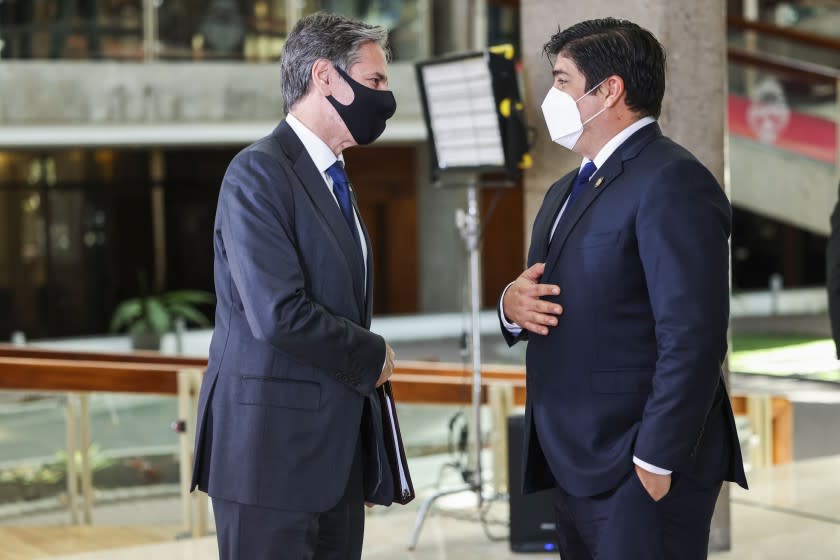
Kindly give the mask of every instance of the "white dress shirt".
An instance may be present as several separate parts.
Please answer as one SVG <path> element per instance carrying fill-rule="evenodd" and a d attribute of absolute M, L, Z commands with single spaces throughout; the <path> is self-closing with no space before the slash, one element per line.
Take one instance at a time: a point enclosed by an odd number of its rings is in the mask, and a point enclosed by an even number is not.
<path fill-rule="evenodd" d="M 326 186 L 340 210 L 340 205 L 333 189 L 333 180 L 325 171 L 337 161 L 344 163 L 343 153 L 337 157 L 325 142 L 309 129 L 297 118 L 290 113 L 286 116 L 286 121 L 298 137 L 324 180 Z M 354 211 L 354 216 L 362 251 L 365 274 L 365 286 L 367 282 L 367 250 L 365 238 L 358 214 Z"/>
<path fill-rule="evenodd" d="M 620 146 L 636 132 L 645 127 L 656 122 L 652 117 L 646 116 L 631 124 L 616 135 L 603 146 L 592 161 L 598 170 Z M 512 283 L 504 289 L 500 303 L 500 315 L 503 325 L 513 336 L 517 336 L 522 332 L 522 328 L 515 323 L 509 322 L 504 313 L 503 305 L 504 295 Z M 633 460 L 635 464 L 652 473 L 666 475 L 671 473 L 671 471 L 654 466 L 634 456 Z M 568 198 L 560 210 L 551 230 L 552 238 L 568 203 Z M 581 170 L 590 160 L 584 157 L 581 163 Z"/>

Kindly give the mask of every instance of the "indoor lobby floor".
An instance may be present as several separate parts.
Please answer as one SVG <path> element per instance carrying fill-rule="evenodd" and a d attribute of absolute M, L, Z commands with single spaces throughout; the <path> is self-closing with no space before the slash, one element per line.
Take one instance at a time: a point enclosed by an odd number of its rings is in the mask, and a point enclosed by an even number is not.
<path fill-rule="evenodd" d="M 840 456 L 807 460 L 795 464 L 755 470 L 748 476 L 752 489 L 748 492 L 732 486 L 732 505 L 733 547 L 730 552 L 710 555 L 713 560 L 827 560 L 840 559 Z M 506 541 L 490 542 L 479 524 L 462 518 L 471 514 L 469 509 L 454 511 L 450 508 L 462 505 L 444 502 L 426 522 L 415 552 L 409 552 L 405 546 L 417 512 L 418 500 L 413 506 L 377 511 L 368 515 L 364 553 L 364 560 L 391 560 L 405 558 L 415 560 L 488 560 L 557 558 L 548 554 L 512 554 Z M 71 556 L 51 556 L 53 560 L 210 560 L 217 558 L 214 537 L 202 539 L 107 550 Z M 491 509 L 491 518 L 505 515 L 506 507 L 499 505 Z M 504 531 L 504 527 L 490 526 L 492 534 Z"/>

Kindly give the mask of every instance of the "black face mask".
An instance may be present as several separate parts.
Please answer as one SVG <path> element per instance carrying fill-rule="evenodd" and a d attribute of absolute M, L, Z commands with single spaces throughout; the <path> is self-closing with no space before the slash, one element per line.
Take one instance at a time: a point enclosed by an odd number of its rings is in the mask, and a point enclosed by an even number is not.
<path fill-rule="evenodd" d="M 391 91 L 382 91 L 369 88 L 355 81 L 344 71 L 336 67 L 339 73 L 350 86 L 354 93 L 354 100 L 348 105 L 342 105 L 332 96 L 325 97 L 336 110 L 356 142 L 360 145 L 370 144 L 380 136 L 386 127 L 386 120 L 392 117 L 396 109 L 396 101 Z"/>

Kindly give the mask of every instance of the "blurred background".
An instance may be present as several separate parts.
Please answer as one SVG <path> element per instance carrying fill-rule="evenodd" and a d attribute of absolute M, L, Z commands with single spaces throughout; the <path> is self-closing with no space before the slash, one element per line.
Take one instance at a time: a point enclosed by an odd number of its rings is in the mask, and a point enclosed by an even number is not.
<path fill-rule="evenodd" d="M 387 27 L 393 56 L 389 78 L 399 109 L 377 144 L 345 153 L 375 257 L 374 329 L 391 341 L 407 372 L 440 381 L 432 396 L 415 396 L 409 377 L 394 383 L 416 484 L 421 493 L 433 490 L 444 464 L 442 485 L 457 484 L 467 461 L 463 439 L 470 398 L 467 254 L 455 224 L 455 211 L 467 204 L 464 190 L 435 187 L 414 65 L 418 61 L 507 43 L 514 45 L 535 165 L 508 187 L 480 191 L 482 226 L 482 359 L 509 391 L 483 410 L 488 467 L 496 495 L 508 493 L 506 414 L 521 405 L 524 349 L 507 349 L 497 331 L 494 307 L 502 288 L 522 271 L 533 217 L 547 187 L 579 162 L 546 139 L 539 103 L 550 85 L 550 68 L 539 49 L 558 26 L 605 15 L 625 16 L 653 30 L 669 51 L 669 82 L 662 122 L 665 133 L 686 144 L 717 175 L 733 203 L 730 383 L 754 492 L 725 494 L 711 539 L 721 558 L 840 557 L 840 499 L 836 471 L 840 466 L 840 370 L 828 316 L 827 250 L 840 173 L 840 0 L 826 0 L 594 1 L 587 4 L 541 0 L 0 0 L 0 340 L 10 343 L 0 348 L 0 542 L 0 559 L 44 558 L 195 535 L 195 505 L 180 496 L 189 425 L 189 381 L 178 390 L 179 371 L 199 369 L 207 355 L 213 315 L 212 228 L 218 192 L 227 164 L 240 149 L 270 132 L 283 116 L 277 59 L 296 20 L 322 9 Z M 480 515 L 462 503 L 442 504 L 419 544 L 416 558 L 476 557 L 513 558 L 507 547 L 484 536 L 506 537 L 511 515 L 502 501 Z M 365 558 L 402 558 L 416 509 L 370 513 L 373 538 Z"/>

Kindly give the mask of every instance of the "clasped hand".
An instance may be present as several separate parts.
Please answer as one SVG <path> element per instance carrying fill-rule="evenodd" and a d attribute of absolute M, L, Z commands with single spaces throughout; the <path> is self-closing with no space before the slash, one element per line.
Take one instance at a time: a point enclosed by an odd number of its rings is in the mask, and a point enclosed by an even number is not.
<path fill-rule="evenodd" d="M 376 383 L 375 387 L 379 387 L 389 380 L 393 373 L 395 365 L 395 353 L 391 346 L 386 342 L 386 355 L 381 374 Z"/>

